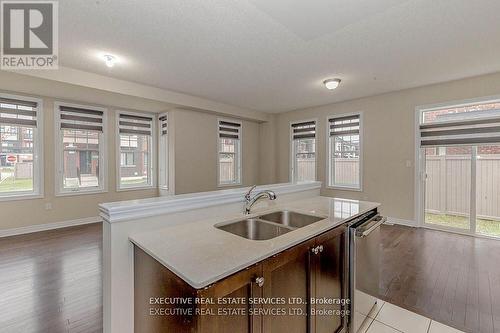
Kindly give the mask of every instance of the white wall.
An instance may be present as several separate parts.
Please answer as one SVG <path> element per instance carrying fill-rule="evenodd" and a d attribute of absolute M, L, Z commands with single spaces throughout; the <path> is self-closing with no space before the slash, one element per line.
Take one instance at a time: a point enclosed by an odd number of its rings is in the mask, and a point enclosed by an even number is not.
<path fill-rule="evenodd" d="M 173 113 L 175 132 L 175 193 L 179 194 L 204 191 L 210 191 L 220 189 L 217 185 L 217 140 L 218 130 L 217 115 L 186 110 L 174 110 L 169 113 Z M 242 120 L 242 182 L 242 186 L 257 184 L 259 180 L 259 122 Z"/>
<path fill-rule="evenodd" d="M 217 190 L 216 164 L 217 160 L 217 114 L 211 111 L 206 112 L 175 108 L 169 103 L 111 92 L 112 89 L 102 90 L 35 77 L 0 71 L 0 92 L 4 93 L 36 97 L 43 100 L 44 174 L 44 195 L 43 199 L 21 200 L 0 202 L 0 210 L 2 214 L 0 221 L 0 231 L 46 224 L 98 217 L 98 203 L 153 197 L 158 195 L 158 189 L 124 191 L 116 192 L 115 110 L 133 110 L 158 113 L 169 110 L 169 118 L 175 128 L 171 128 L 171 157 L 173 177 L 171 185 L 175 185 L 175 193 L 182 193 Z M 54 179 L 55 169 L 54 140 L 54 101 L 61 101 L 102 106 L 108 108 L 108 141 L 107 145 L 108 173 L 108 193 L 90 194 L 62 197 L 55 197 Z M 259 183 L 259 152 L 267 146 L 260 145 L 259 137 L 261 123 L 251 120 L 243 120 L 242 171 L 242 185 L 249 185 Z M 52 204 L 52 209 L 46 210 L 47 203 Z M 258 112 L 257 118 L 267 115 Z M 249 114 L 245 112 L 245 119 L 249 119 Z M 236 112 L 235 117 L 242 115 Z M 225 109 L 226 114 L 231 109 Z"/>
<path fill-rule="evenodd" d="M 277 157 L 276 182 L 286 182 L 289 177 L 289 122 L 306 119 L 317 118 L 317 179 L 323 182 L 322 195 L 332 196 L 381 202 L 383 214 L 405 220 L 414 220 L 415 136 L 415 110 L 417 106 L 500 94 L 500 73 L 482 76 L 384 94 L 365 98 L 279 114 L 276 125 L 277 141 L 276 153 Z M 363 192 L 334 190 L 325 188 L 326 176 L 326 120 L 329 115 L 350 113 L 363 111 L 364 121 L 364 159 L 363 176 Z M 340 89 L 349 89 L 347 81 Z M 407 168 L 406 161 L 410 161 L 411 165 Z"/>
<path fill-rule="evenodd" d="M 362 192 L 332 190 L 323 187 L 321 194 L 325 195 L 382 202 L 384 214 L 406 220 L 414 220 L 414 152 L 415 106 L 500 94 L 500 73 L 488 75 L 417 88 L 323 106 L 267 116 L 267 122 L 244 121 L 243 140 L 243 185 L 287 182 L 289 175 L 289 122 L 318 117 L 317 175 L 319 181 L 326 182 L 326 119 L 328 115 L 356 112 L 364 112 L 364 183 Z M 158 190 L 122 192 L 114 192 L 115 156 L 109 156 L 109 192 L 105 194 L 58 198 L 54 197 L 53 178 L 53 100 L 58 99 L 80 103 L 88 103 L 107 106 L 111 109 L 123 108 L 157 112 L 172 108 L 171 104 L 59 82 L 1 71 L 0 76 L 0 90 L 9 93 L 43 96 L 44 106 L 46 143 L 45 176 L 45 199 L 17 201 L 0 203 L 0 209 L 13 218 L 0 220 L 0 229 L 4 229 L 92 216 L 97 216 L 97 203 L 155 196 Z M 177 119 L 174 131 L 175 151 L 175 177 L 176 193 L 216 190 L 216 113 L 210 113 L 175 109 L 171 114 Z M 53 210 L 45 211 L 46 202 L 53 203 Z M 109 146 L 114 147 L 113 135 Z M 340 89 L 348 89 L 347 82 Z M 113 114 L 108 124 L 113 124 Z M 408 160 L 412 166 L 405 166 Z"/>
<path fill-rule="evenodd" d="M 108 119 L 107 126 L 108 140 L 106 144 L 107 152 L 106 158 L 108 163 L 107 182 L 107 192 L 96 194 L 83 194 L 71 196 L 55 196 L 55 154 L 54 150 L 55 142 L 54 117 L 54 98 L 35 96 L 43 99 L 43 108 L 42 112 L 43 122 L 42 132 L 44 148 L 44 197 L 39 199 L 7 201 L 0 201 L 0 211 L 2 212 L 0 220 L 0 230 L 19 228 L 36 225 L 84 219 L 98 216 L 98 204 L 104 202 L 117 201 L 151 197 L 157 196 L 158 192 L 157 188 L 144 190 L 116 191 L 116 164 L 115 147 L 116 143 L 115 130 L 115 118 L 117 107 L 108 105 L 98 104 L 107 107 L 107 115 Z M 102 102 L 101 96 L 95 96 L 84 101 L 77 101 L 82 104 L 88 103 L 95 106 L 95 101 Z M 50 204 L 52 208 L 46 210 L 46 204 Z M 0 92 L 7 92 L 2 87 L 0 87 Z M 19 95 L 23 94 L 18 92 L 10 92 Z M 105 100 L 113 103 L 112 98 Z"/>

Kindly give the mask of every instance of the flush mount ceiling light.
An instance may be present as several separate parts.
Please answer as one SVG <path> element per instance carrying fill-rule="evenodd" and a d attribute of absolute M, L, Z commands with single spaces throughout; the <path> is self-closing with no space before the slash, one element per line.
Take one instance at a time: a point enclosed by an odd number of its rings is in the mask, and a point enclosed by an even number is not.
<path fill-rule="evenodd" d="M 116 62 L 116 58 L 114 56 L 107 54 L 103 56 L 106 66 L 110 68 L 114 66 Z"/>
<path fill-rule="evenodd" d="M 332 90 L 336 89 L 340 84 L 341 80 L 337 78 L 333 78 L 335 79 L 328 79 L 324 81 L 323 82 L 323 83 L 327 89 Z"/>

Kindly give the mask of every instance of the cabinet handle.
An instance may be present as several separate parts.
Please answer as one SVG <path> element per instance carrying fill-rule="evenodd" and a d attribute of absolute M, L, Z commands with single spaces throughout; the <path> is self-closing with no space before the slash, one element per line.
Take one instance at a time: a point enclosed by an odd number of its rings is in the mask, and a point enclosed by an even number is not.
<path fill-rule="evenodd" d="M 263 286 L 265 282 L 265 278 L 263 277 L 257 277 L 257 279 L 256 277 L 254 281 L 259 287 L 263 287 Z"/>
<path fill-rule="evenodd" d="M 319 252 L 323 252 L 324 248 L 323 245 L 320 245 L 319 248 Z"/>
<path fill-rule="evenodd" d="M 316 254 L 315 255 L 319 254 L 319 247 L 317 246 L 311 249 L 312 253 Z"/>

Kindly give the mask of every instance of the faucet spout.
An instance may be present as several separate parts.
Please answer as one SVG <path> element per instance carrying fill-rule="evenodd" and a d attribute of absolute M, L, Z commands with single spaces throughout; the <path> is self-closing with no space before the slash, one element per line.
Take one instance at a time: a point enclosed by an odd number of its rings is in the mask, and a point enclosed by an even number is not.
<path fill-rule="evenodd" d="M 244 214 L 248 215 L 251 211 L 252 206 L 259 200 L 263 198 L 267 198 L 270 200 L 276 200 L 277 197 L 274 191 L 268 190 L 264 190 L 257 193 L 256 193 L 252 198 L 251 193 L 255 186 L 253 186 L 250 190 L 245 196 L 245 201 Z"/>

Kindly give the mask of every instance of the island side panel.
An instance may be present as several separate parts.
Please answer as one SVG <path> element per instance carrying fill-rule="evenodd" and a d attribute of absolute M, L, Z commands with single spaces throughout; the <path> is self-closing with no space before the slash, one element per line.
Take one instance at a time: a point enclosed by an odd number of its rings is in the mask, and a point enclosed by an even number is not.
<path fill-rule="evenodd" d="M 134 274 L 134 332 L 139 333 L 149 332 L 153 333 L 160 332 L 166 332 L 187 333 L 196 331 L 195 304 L 196 290 L 190 286 L 180 278 L 138 247 L 134 245 L 134 263 L 135 267 Z M 187 300 L 191 299 L 191 304 L 157 304 L 163 300 L 170 302 L 176 302 L 173 300 Z M 182 303 L 188 301 L 176 301 Z"/>

